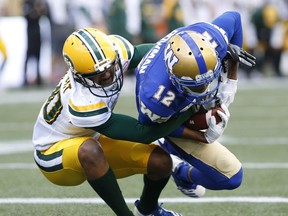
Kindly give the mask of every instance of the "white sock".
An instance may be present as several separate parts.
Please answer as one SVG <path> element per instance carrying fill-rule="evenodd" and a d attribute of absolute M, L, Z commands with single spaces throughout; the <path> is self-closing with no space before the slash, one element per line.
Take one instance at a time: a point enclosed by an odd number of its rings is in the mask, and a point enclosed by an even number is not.
<path fill-rule="evenodd" d="M 173 173 L 175 169 L 180 163 L 185 162 L 183 160 L 176 156 L 172 154 L 169 155 L 171 156 L 173 163 L 172 171 Z"/>

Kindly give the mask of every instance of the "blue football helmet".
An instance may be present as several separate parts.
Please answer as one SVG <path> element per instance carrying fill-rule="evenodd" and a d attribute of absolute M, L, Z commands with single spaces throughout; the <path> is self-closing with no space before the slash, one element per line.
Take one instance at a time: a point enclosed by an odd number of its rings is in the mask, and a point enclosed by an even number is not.
<path fill-rule="evenodd" d="M 187 96 L 187 97 L 193 104 L 198 105 L 206 104 L 212 101 L 216 97 L 221 81 L 221 73 L 222 67 L 220 59 L 218 57 L 217 53 L 210 43 L 202 34 L 192 31 L 184 31 L 178 33 L 172 37 L 168 42 L 165 49 L 165 61 L 170 79 L 179 92 Z"/>

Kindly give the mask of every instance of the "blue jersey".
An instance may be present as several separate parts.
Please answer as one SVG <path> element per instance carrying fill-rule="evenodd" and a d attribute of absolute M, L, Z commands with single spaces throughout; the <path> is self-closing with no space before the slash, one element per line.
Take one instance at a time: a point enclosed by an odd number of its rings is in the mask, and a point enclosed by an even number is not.
<path fill-rule="evenodd" d="M 191 101 L 189 100 L 175 88 L 169 78 L 169 77 L 164 59 L 164 52 L 166 44 L 172 36 L 182 31 L 194 31 L 203 34 L 210 42 L 217 52 L 221 61 L 226 55 L 229 42 L 242 47 L 242 28 L 240 15 L 236 12 L 226 12 L 217 18 L 211 23 L 206 23 L 202 22 L 176 29 L 156 43 L 152 49 L 147 53 L 138 66 L 136 72 L 136 101 L 139 114 L 138 118 L 141 124 L 161 123 L 166 121 L 173 116 L 178 115 L 192 106 Z M 200 108 L 194 105 L 195 113 Z"/>

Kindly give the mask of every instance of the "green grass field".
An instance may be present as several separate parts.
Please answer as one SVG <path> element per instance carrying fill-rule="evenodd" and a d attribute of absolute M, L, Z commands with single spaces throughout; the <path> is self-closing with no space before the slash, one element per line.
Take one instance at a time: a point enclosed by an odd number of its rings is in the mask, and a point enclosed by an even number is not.
<path fill-rule="evenodd" d="M 244 172 L 244 178 L 241 187 L 232 191 L 207 191 L 205 197 L 198 199 L 187 198 L 179 192 L 171 180 L 160 196 L 165 208 L 175 210 L 187 216 L 283 216 L 288 214 L 288 134 L 288 79 L 262 79 L 249 81 L 245 80 L 239 82 L 239 89 L 234 104 L 230 106 L 231 117 L 227 128 L 221 142 L 231 150 L 243 162 Z M 32 216 L 36 215 L 47 216 L 105 216 L 113 215 L 112 211 L 105 205 L 86 183 L 76 187 L 62 187 L 56 186 L 47 181 L 37 169 L 33 161 L 33 150 L 31 140 L 33 125 L 42 103 L 50 93 L 50 89 L 33 89 L 23 90 L 19 89 L 0 92 L 0 216 Z M 133 203 L 140 195 L 142 188 L 142 179 L 140 175 L 118 180 L 122 190 L 132 210 Z M 122 95 L 116 107 L 116 111 L 136 117 L 137 113 L 135 108 L 133 96 Z"/>

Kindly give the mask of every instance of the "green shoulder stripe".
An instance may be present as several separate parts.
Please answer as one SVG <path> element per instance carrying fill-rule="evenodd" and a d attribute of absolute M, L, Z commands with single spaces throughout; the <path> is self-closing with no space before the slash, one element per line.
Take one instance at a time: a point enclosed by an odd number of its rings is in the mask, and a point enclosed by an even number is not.
<path fill-rule="evenodd" d="M 88 117 L 102 114 L 106 112 L 108 112 L 108 108 L 106 107 L 104 107 L 100 109 L 91 111 L 87 111 L 83 112 L 82 110 L 82 112 L 75 110 L 70 106 L 69 107 L 69 112 L 73 115 L 79 117 Z"/>

